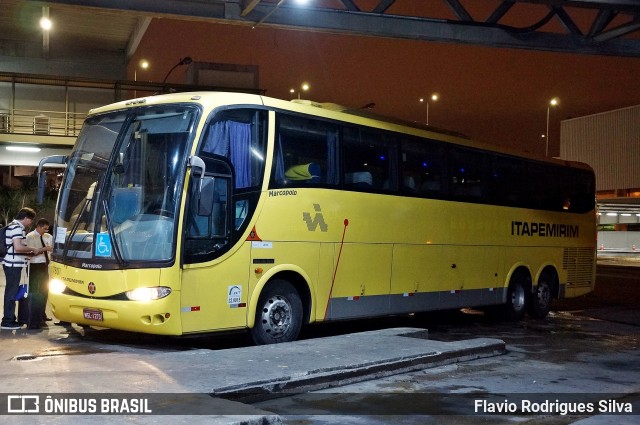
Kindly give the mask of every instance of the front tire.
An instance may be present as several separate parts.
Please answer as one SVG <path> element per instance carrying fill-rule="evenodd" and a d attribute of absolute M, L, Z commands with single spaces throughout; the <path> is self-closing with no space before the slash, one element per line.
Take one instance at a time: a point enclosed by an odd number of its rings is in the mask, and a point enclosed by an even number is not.
<path fill-rule="evenodd" d="M 510 283 L 507 292 L 507 298 L 506 303 L 503 307 L 503 316 L 505 320 L 513 322 L 520 321 L 524 316 L 527 309 L 529 290 L 528 290 L 523 278 L 519 277 L 514 277 Z"/>
<path fill-rule="evenodd" d="M 256 311 L 255 323 L 251 331 L 251 335 L 255 344 L 260 345 L 270 344 L 294 341 L 298 337 L 301 327 L 303 319 L 303 312 L 302 303 L 299 295 L 295 288 L 288 282 L 283 280 L 274 280 L 265 288 L 260 296 Z"/>

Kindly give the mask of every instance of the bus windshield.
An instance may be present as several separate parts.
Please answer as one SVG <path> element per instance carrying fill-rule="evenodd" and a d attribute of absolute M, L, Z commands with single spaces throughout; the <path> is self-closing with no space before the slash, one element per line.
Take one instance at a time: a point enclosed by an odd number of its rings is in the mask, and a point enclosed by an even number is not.
<path fill-rule="evenodd" d="M 198 109 L 181 105 L 163 105 L 156 107 L 146 107 L 94 116 L 87 119 L 70 158 L 57 209 L 55 245 L 53 255 L 58 261 L 89 260 L 123 265 L 133 262 L 165 262 L 173 259 L 177 211 L 186 165 L 185 159 Z"/>

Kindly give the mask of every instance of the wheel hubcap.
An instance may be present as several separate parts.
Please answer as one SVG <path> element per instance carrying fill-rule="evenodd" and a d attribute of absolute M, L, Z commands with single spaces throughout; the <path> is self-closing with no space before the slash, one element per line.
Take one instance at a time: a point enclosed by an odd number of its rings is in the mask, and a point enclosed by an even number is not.
<path fill-rule="evenodd" d="M 261 319 L 263 328 L 272 338 L 278 338 L 284 335 L 291 325 L 292 319 L 291 310 L 291 306 L 287 300 L 281 297 L 273 297 L 268 300 L 262 311 Z"/>
<path fill-rule="evenodd" d="M 537 295 L 539 305 L 544 306 L 548 305 L 549 304 L 551 299 L 550 288 L 545 284 L 540 284 L 538 288 Z"/>
<path fill-rule="evenodd" d="M 525 306 L 525 290 L 521 286 L 517 286 L 514 290 L 512 294 L 512 303 L 514 310 L 518 311 L 522 310 Z"/>

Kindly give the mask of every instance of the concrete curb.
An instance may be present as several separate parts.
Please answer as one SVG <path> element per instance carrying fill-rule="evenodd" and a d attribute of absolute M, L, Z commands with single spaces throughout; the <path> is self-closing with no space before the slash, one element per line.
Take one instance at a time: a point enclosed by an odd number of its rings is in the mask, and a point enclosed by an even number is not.
<path fill-rule="evenodd" d="M 424 329 L 402 328 L 366 332 L 345 336 L 322 338 L 322 344 L 330 346 L 344 342 L 352 346 L 352 353 L 355 358 L 363 358 L 363 361 L 355 361 L 338 365 L 307 370 L 302 373 L 283 376 L 277 379 L 262 380 L 258 379 L 233 385 L 214 388 L 212 395 L 230 400 L 245 402 L 253 402 L 295 394 L 337 387 L 357 382 L 413 371 L 503 354 L 506 350 L 504 341 L 496 339 L 484 338 L 453 342 L 442 342 L 423 339 L 427 333 Z M 402 338 L 409 338 L 418 342 L 409 354 L 391 358 L 380 352 L 378 356 L 363 352 L 371 349 L 362 350 L 358 344 L 349 344 L 356 341 L 346 341 L 345 337 L 368 340 L 372 343 L 376 343 L 387 347 L 408 345 Z M 327 354 L 316 351 L 316 359 L 311 361 L 321 365 Z M 313 343 L 313 341 L 300 341 L 293 344 Z M 313 356 L 314 351 L 309 351 L 308 355 Z"/>
<path fill-rule="evenodd" d="M 196 415 L 210 423 L 223 424 L 282 424 L 280 416 L 245 403 L 315 391 L 422 369 L 503 354 L 505 350 L 504 340 L 480 338 L 451 342 L 427 340 L 428 330 L 416 328 L 395 328 L 298 341 L 289 343 L 218 350 L 199 349 L 186 351 L 150 352 L 135 350 L 75 353 L 72 359 L 64 355 L 31 355 L 24 357 L 11 348 L 27 335 L 17 332 L 3 336 L 12 343 L 3 345 L 4 355 L 11 355 L 9 366 L 0 370 L 0 378 L 12 382 L 12 392 L 30 394 L 35 390 L 44 398 L 49 394 L 88 397 L 109 394 L 148 398 L 153 411 L 151 415 L 136 416 L 136 423 L 189 423 L 189 417 Z M 127 423 L 133 416 L 109 416 L 92 417 L 92 423 Z M 71 417 L 48 415 L 46 421 L 53 423 L 70 423 Z M 30 423 L 39 416 L 12 417 L 20 424 Z M 73 416 L 74 423 L 81 423 L 80 417 Z"/>

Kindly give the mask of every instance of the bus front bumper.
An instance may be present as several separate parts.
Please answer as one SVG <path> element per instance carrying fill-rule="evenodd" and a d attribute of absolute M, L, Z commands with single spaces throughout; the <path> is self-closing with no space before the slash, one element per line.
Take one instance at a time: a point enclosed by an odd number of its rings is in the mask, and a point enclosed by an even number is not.
<path fill-rule="evenodd" d="M 182 335 L 179 310 L 180 292 L 172 292 L 171 294 L 161 299 L 146 301 L 118 300 L 110 300 L 86 298 L 63 294 L 50 294 L 49 299 L 53 313 L 59 320 L 84 325 L 116 329 L 128 331 L 162 335 Z"/>

